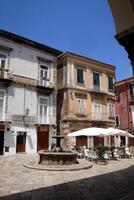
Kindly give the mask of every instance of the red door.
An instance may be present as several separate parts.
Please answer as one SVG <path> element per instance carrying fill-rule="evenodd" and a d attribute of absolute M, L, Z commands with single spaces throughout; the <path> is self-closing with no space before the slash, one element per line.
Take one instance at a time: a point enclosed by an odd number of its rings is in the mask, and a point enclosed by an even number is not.
<path fill-rule="evenodd" d="M 42 150 L 48 150 L 49 144 L 49 127 L 44 126 L 40 126 L 39 128 L 38 126 L 37 133 L 37 151 Z"/>
<path fill-rule="evenodd" d="M 87 148 L 87 136 L 77 136 L 76 139 L 76 146 L 79 147 L 86 146 Z"/>
<path fill-rule="evenodd" d="M 18 153 L 25 152 L 25 148 L 26 138 L 26 132 L 17 132 L 17 138 L 16 149 L 16 153 Z"/>
<path fill-rule="evenodd" d="M 104 137 L 102 137 L 94 136 L 94 147 L 96 147 L 100 145 L 104 145 Z"/>

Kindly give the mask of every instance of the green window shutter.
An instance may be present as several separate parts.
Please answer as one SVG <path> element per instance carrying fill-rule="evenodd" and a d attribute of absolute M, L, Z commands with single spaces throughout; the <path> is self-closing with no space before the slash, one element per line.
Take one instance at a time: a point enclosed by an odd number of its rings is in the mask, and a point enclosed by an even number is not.
<path fill-rule="evenodd" d="M 95 73 L 93 73 L 93 85 L 101 86 L 100 85 L 100 79 L 99 74 Z"/>
<path fill-rule="evenodd" d="M 108 89 L 114 89 L 113 84 L 113 78 L 112 77 L 108 77 Z"/>
<path fill-rule="evenodd" d="M 131 84 L 130 87 L 130 93 L 133 94 L 134 94 L 134 84 Z"/>
<path fill-rule="evenodd" d="M 84 80 L 83 71 L 82 69 L 77 69 L 77 83 L 84 84 Z"/>

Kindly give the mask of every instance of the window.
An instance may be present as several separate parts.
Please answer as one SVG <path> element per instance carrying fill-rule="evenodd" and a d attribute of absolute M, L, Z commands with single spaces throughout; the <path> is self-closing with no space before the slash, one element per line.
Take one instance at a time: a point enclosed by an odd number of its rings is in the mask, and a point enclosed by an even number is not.
<path fill-rule="evenodd" d="M 81 114 L 84 114 L 85 112 L 85 108 L 84 101 L 86 100 L 82 99 L 77 99 L 77 112 Z"/>
<path fill-rule="evenodd" d="M 40 82 L 39 80 L 40 85 L 45 86 L 47 86 L 49 80 L 48 67 L 46 66 L 41 65 L 40 68 Z"/>
<path fill-rule="evenodd" d="M 99 90 L 100 88 L 100 75 L 97 73 L 93 73 L 93 86 L 95 90 Z"/>
<path fill-rule="evenodd" d="M 48 123 L 48 107 L 49 99 L 47 98 L 40 98 L 39 101 L 39 119 L 40 123 L 45 124 L 43 123 Z"/>
<path fill-rule="evenodd" d="M 119 124 L 119 116 L 117 114 L 115 117 L 115 125 L 118 126 L 119 126 L 120 122 Z"/>
<path fill-rule="evenodd" d="M 134 100 L 134 84 L 131 84 L 130 87 L 130 91 L 131 99 Z"/>
<path fill-rule="evenodd" d="M 2 54 L 0 54 L 0 75 L 4 75 L 4 72 L 6 60 L 6 56 Z"/>
<path fill-rule="evenodd" d="M 100 120 L 102 117 L 102 101 L 100 100 L 94 100 L 93 105 L 93 109 L 92 118 L 95 120 Z"/>
<path fill-rule="evenodd" d="M 2 120 L 3 113 L 4 105 L 4 96 L 5 92 L 1 90 L 0 91 L 0 120 Z"/>
<path fill-rule="evenodd" d="M 81 69 L 77 69 L 77 83 L 80 84 L 84 84 L 84 71 Z"/>
<path fill-rule="evenodd" d="M 109 75 L 108 80 L 108 88 L 109 90 L 113 90 L 114 88 L 113 81 L 113 77 L 110 77 Z"/>
<path fill-rule="evenodd" d="M 115 117 L 115 113 L 114 104 L 113 103 L 109 103 L 109 117 Z"/>

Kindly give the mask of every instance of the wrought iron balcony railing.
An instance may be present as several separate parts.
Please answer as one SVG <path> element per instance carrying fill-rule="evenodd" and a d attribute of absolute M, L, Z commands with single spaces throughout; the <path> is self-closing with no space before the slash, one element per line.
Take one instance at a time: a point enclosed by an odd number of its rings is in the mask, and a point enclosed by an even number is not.
<path fill-rule="evenodd" d="M 92 92 L 103 93 L 107 93 L 107 89 L 103 88 L 100 86 L 96 85 L 92 85 L 91 87 L 90 85 L 89 91 Z"/>
<path fill-rule="evenodd" d="M 90 120 L 97 121 L 108 121 L 108 115 L 105 113 L 90 113 L 89 118 L 90 116 Z"/>
<path fill-rule="evenodd" d="M 13 76 L 13 75 L 12 71 L 11 71 L 7 69 L 1 69 L 0 67 L 0 78 L 11 80 L 12 80 Z"/>

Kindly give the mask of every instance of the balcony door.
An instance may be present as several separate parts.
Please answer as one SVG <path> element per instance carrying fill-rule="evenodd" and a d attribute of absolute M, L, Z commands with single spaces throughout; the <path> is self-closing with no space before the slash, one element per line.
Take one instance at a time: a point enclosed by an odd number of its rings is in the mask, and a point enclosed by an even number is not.
<path fill-rule="evenodd" d="M 39 82 L 41 86 L 48 86 L 49 78 L 49 74 L 48 67 L 46 66 L 41 65 L 40 68 L 40 78 Z"/>
<path fill-rule="evenodd" d="M 97 73 L 93 73 L 93 87 L 94 91 L 100 91 L 100 74 Z"/>
<path fill-rule="evenodd" d="M 6 60 L 6 55 L 0 54 L 0 76 L 4 77 L 4 73 Z"/>
<path fill-rule="evenodd" d="M 101 100 L 95 100 L 93 104 L 93 119 L 96 120 L 101 120 L 102 118 L 102 104 Z"/>
<path fill-rule="evenodd" d="M 39 101 L 39 123 L 42 124 L 46 124 L 49 122 L 49 118 L 48 120 L 49 116 L 48 113 L 49 115 L 49 99 L 47 98 L 40 98 Z"/>
<path fill-rule="evenodd" d="M 76 146 L 79 147 L 86 146 L 87 148 L 87 136 L 77 136 L 76 139 Z"/>

